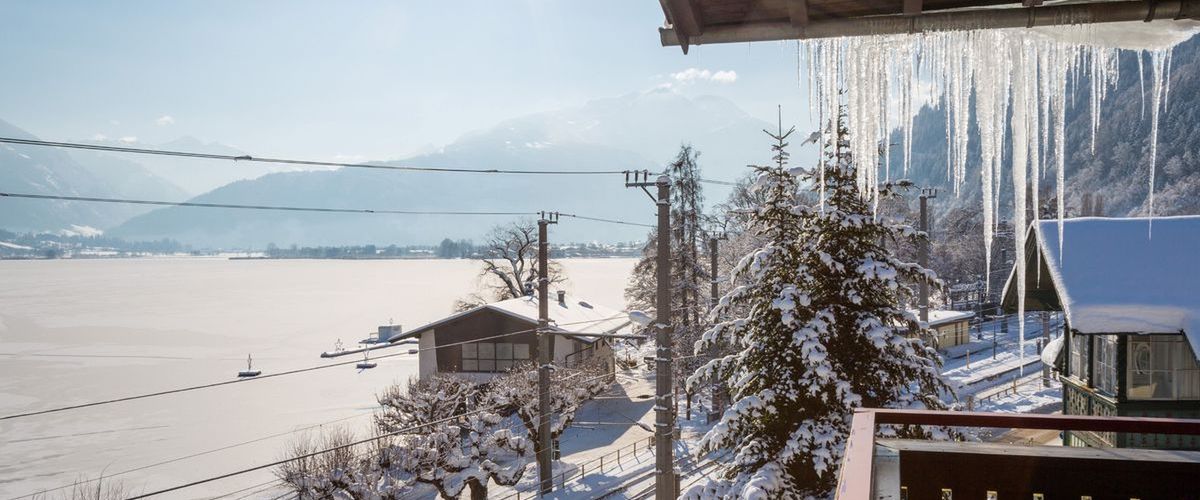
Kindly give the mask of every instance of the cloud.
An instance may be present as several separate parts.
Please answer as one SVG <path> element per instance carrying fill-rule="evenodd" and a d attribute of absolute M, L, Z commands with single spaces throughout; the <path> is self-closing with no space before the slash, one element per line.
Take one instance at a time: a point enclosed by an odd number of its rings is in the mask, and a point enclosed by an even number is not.
<path fill-rule="evenodd" d="M 155 120 L 155 124 L 159 126 L 168 126 L 174 124 L 175 120 L 171 115 L 165 115 Z"/>
<path fill-rule="evenodd" d="M 677 82 L 681 84 L 689 84 L 704 81 L 725 84 L 731 84 L 735 82 L 737 78 L 736 72 L 732 70 L 723 70 L 713 71 L 706 69 L 700 69 L 692 67 L 670 75 Z"/>
<path fill-rule="evenodd" d="M 95 141 L 105 141 L 109 138 L 104 134 L 100 133 L 97 133 L 92 136 L 92 140 Z"/>
<path fill-rule="evenodd" d="M 126 143 L 136 143 L 139 139 L 135 136 L 127 136 L 117 139 L 121 142 Z"/>
<path fill-rule="evenodd" d="M 733 83 L 737 80 L 737 76 L 736 71 L 728 70 L 714 72 L 712 76 L 711 80 L 718 83 L 729 84 Z"/>

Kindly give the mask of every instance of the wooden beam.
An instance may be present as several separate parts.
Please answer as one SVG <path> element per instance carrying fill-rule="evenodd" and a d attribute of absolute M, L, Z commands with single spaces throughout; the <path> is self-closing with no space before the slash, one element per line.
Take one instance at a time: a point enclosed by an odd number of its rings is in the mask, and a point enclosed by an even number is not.
<path fill-rule="evenodd" d="M 903 14 L 907 16 L 915 16 L 920 15 L 923 9 L 922 0 L 903 0 Z"/>
<path fill-rule="evenodd" d="M 694 7 L 692 0 L 666 0 L 665 5 L 669 12 L 669 18 L 674 29 L 679 33 L 689 37 L 697 36 L 703 33 L 703 27 L 702 20 L 698 11 Z"/>
<path fill-rule="evenodd" d="M 1022 28 L 1032 26 L 1049 26 L 1069 24 L 1089 24 L 1145 20 L 1150 11 L 1147 2 L 1140 0 L 1118 0 L 1120 1 L 1046 5 L 1032 10 L 1023 8 L 996 8 L 927 13 L 916 16 L 890 15 L 849 18 L 811 20 L 808 26 L 801 28 L 786 22 L 765 22 L 707 27 L 704 34 L 681 38 L 680 32 L 672 28 L 659 28 L 662 46 L 676 46 L 686 43 L 694 45 L 839 37 L 961 30 L 963 26 L 971 26 L 976 29 Z M 1186 19 L 1200 19 L 1200 0 L 1159 0 L 1152 17 L 1157 20 Z"/>
<path fill-rule="evenodd" d="M 787 4 L 791 25 L 799 27 L 806 27 L 809 23 L 808 4 L 807 0 L 788 0 Z"/>

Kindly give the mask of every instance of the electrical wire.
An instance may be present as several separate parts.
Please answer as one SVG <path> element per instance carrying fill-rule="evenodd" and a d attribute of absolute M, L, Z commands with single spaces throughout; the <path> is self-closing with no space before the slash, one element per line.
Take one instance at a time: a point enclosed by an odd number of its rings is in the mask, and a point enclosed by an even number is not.
<path fill-rule="evenodd" d="M 457 415 L 389 432 L 337 446 L 269 463 L 255 466 L 170 487 L 131 497 L 126 500 L 138 500 L 191 487 L 285 464 L 293 461 L 301 460 L 379 440 L 388 437 L 404 434 L 409 434 L 420 429 L 472 415 L 508 406 L 507 402 L 467 412 Z M 580 381 L 581 383 L 611 376 L 606 373 L 601 375 Z M 540 397 L 542 393 L 536 394 Z"/>
<path fill-rule="evenodd" d="M 99 401 L 11 415 L 0 417 L 0 421 L 77 409 L 179 393 L 234 384 L 244 383 L 271 378 L 319 370 L 352 364 L 356 364 L 359 360 L 353 360 L 256 376 L 252 378 L 231 380 L 168 390 L 145 394 Z M 484 339 L 475 339 L 468 341 L 464 341 L 414 350 L 419 352 L 446 348 L 479 341 Z M 536 328 L 497 335 L 487 338 L 492 339 L 537 331 Z M 382 355 L 374 359 L 381 359 L 412 354 L 413 349 L 405 352 Z M 604 318 L 582 322 L 574 324 L 592 323 L 610 320 L 614 318 Z M 577 335 L 587 335 L 581 333 Z"/>
<path fill-rule="evenodd" d="M 612 219 L 599 218 L 567 213 L 558 213 L 562 216 L 585 220 L 635 226 L 651 228 L 657 227 L 657 226 L 649 224 L 630 222 Z"/>
<path fill-rule="evenodd" d="M 422 215 L 457 215 L 480 216 L 510 216 L 537 215 L 537 212 L 464 211 L 431 211 L 409 210 L 340 208 L 306 207 L 266 205 L 251 205 L 193 202 L 178 202 L 115 198 L 87 197 L 0 192 L 0 197 L 108 203 L 190 207 L 238 209 L 340 213 L 381 214 Z"/>
<path fill-rule="evenodd" d="M 704 183 L 720 185 L 731 186 L 738 186 L 738 183 L 736 182 L 725 181 L 701 178 L 698 179 L 698 181 Z"/>
<path fill-rule="evenodd" d="M 484 211 L 436 211 L 380 209 L 339 208 L 233 204 L 196 202 L 180 202 L 118 198 L 88 197 L 60 195 L 0 192 L 0 197 L 31 199 L 145 205 L 232 209 L 332 213 L 413 215 L 448 216 L 537 216 L 540 212 Z M 561 215 L 583 220 L 615 224 L 646 227 L 656 227 L 652 225 L 614 219 L 602 218 L 562 213 Z"/>
<path fill-rule="evenodd" d="M 416 349 L 415 352 L 421 352 L 489 340 L 525 333 L 533 333 L 539 330 L 536 328 L 515 331 L 488 337 L 478 338 L 470 340 L 430 347 Z M 322 358 L 329 358 L 397 347 L 404 347 L 411 344 L 407 344 L 396 342 L 390 342 L 384 345 L 379 345 L 333 353 L 327 356 L 323 354 Z M 626 316 L 622 314 L 604 318 L 590 320 L 557 324 L 552 322 L 551 326 L 558 327 L 597 323 L 622 318 Z M 584 332 L 567 332 L 550 332 L 554 334 L 584 336 L 590 335 Z"/>
<path fill-rule="evenodd" d="M 91 479 L 84 480 L 68 485 L 42 490 L 10 499 L 16 500 L 35 496 L 72 487 L 78 484 L 86 484 L 152 468 L 239 447 L 309 430 L 356 418 L 374 415 L 374 411 L 370 413 L 361 413 L 299 428 L 232 444 L 213 449 L 182 456 L 133 468 Z M 245 490 L 240 490 L 228 493 L 225 496 L 238 493 Z"/>
<path fill-rule="evenodd" d="M 209 159 L 239 162 L 251 162 L 313 166 L 354 168 L 446 173 L 501 174 L 581 175 L 605 175 L 624 174 L 628 170 L 583 170 L 579 171 L 561 170 L 502 169 L 489 169 L 442 167 L 428 167 L 401 165 L 390 165 L 374 163 L 351 163 L 279 158 L 259 157 L 248 155 L 234 155 L 203 153 L 172 150 L 127 147 L 92 144 L 48 141 L 7 137 L 0 137 L 0 143 L 5 143 L 32 146 L 65 148 L 111 152 Z"/>

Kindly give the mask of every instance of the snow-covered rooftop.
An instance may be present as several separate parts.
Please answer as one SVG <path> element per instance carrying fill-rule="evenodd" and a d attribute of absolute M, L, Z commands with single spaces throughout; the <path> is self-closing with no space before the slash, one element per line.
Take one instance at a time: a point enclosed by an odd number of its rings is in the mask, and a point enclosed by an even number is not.
<path fill-rule="evenodd" d="M 1064 220 L 1061 255 L 1059 249 L 1058 220 L 1039 221 L 1031 230 L 1063 309 L 1073 329 L 1082 333 L 1185 333 L 1192 346 L 1200 346 L 1200 233 L 1200 216 L 1141 218 L 1080 218 Z M 1015 293 L 1012 275 L 1004 295 Z M 1039 265 L 1029 257 L 1028 267 Z M 1031 290 L 1035 285 L 1026 283 Z"/>
<path fill-rule="evenodd" d="M 590 333 L 630 333 L 631 323 L 626 313 L 595 304 L 566 295 L 560 304 L 557 295 L 551 295 L 549 303 L 549 318 L 552 326 L 562 331 L 585 334 Z M 493 303 L 482 306 L 517 316 L 536 322 L 538 318 L 538 302 L 536 296 L 527 296 Z"/>
<path fill-rule="evenodd" d="M 920 325 L 924 328 L 935 327 L 954 322 L 969 320 L 975 314 L 968 311 L 936 310 L 930 309 L 928 312 L 928 318 L 929 320 L 927 325 Z M 909 309 L 908 312 L 919 318 L 920 314 L 919 309 Z"/>
<path fill-rule="evenodd" d="M 586 334 L 632 334 L 632 326 L 627 314 L 623 312 L 565 295 L 561 303 L 556 293 L 550 297 L 548 312 L 551 327 L 563 332 L 580 334 L 579 339 L 590 342 L 597 339 Z M 447 317 L 414 329 L 391 340 L 395 341 L 410 338 L 421 332 L 466 315 L 485 309 L 489 309 L 534 323 L 538 322 L 538 302 L 536 296 L 526 296 L 482 305 Z"/>

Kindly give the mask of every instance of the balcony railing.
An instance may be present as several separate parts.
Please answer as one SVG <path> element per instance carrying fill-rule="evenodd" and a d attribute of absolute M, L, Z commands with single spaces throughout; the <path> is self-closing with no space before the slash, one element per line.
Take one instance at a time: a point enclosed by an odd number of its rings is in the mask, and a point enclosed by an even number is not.
<path fill-rule="evenodd" d="M 875 434 L 878 425 L 907 425 L 999 428 L 1158 434 L 1200 435 L 1200 420 L 1130 417 L 1112 417 L 873 409 L 860 409 L 853 416 L 836 492 L 837 500 L 952 498 L 968 499 L 1026 498 L 1079 498 L 1093 495 L 1097 498 L 1153 498 L 1169 491 L 1167 498 L 1193 498 L 1197 493 L 1191 486 L 1200 474 L 1200 452 L 1106 448 L 1074 448 L 1010 445 L 963 442 L 945 443 L 906 441 L 876 441 Z M 878 450 L 888 449 L 893 467 L 877 456 Z M 1075 493 L 1089 488 L 1097 491 L 1093 493 Z"/>

